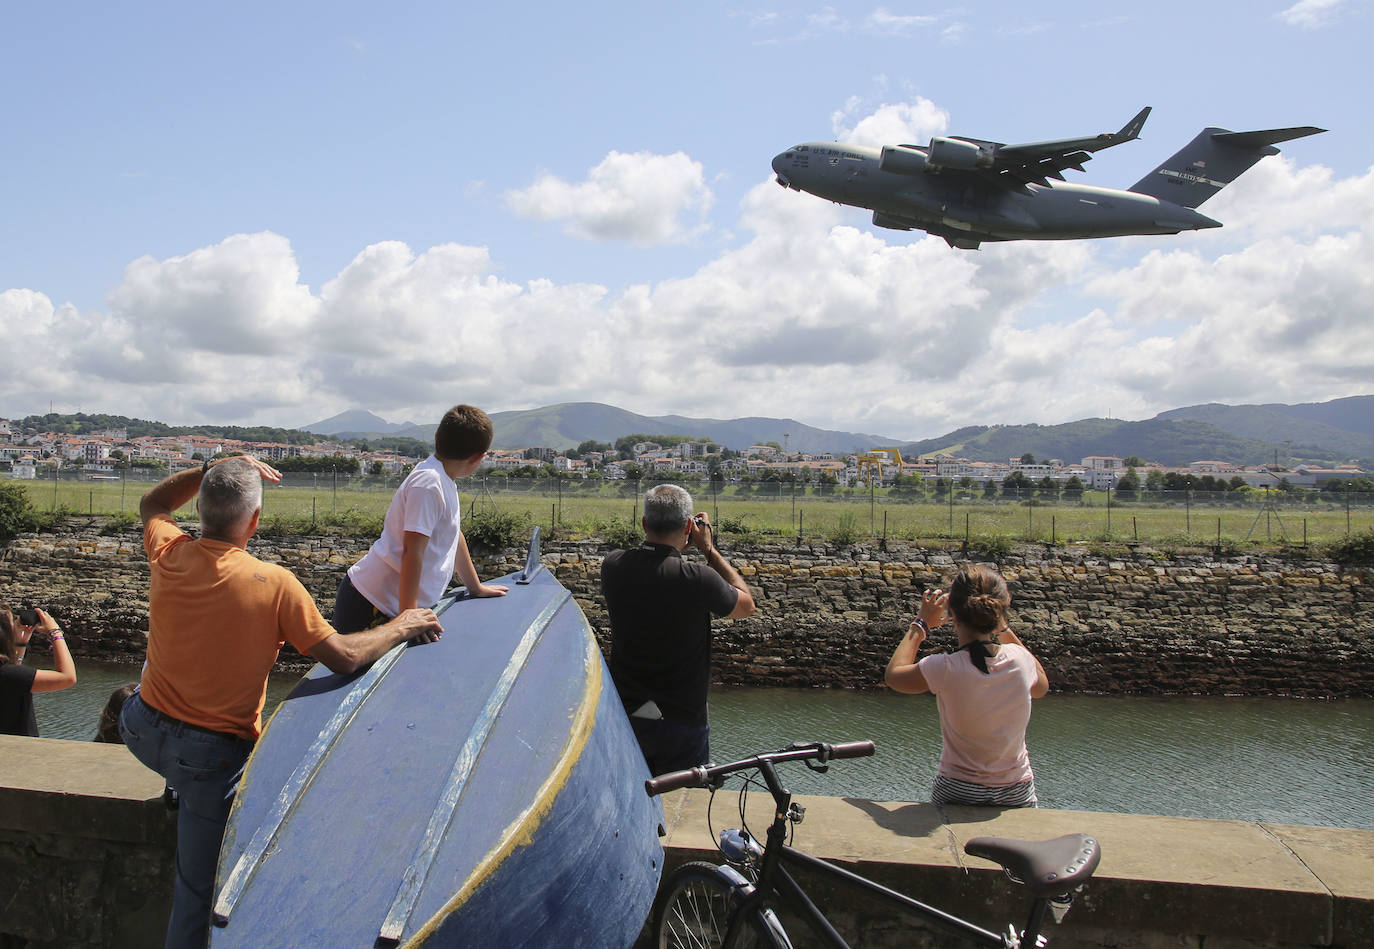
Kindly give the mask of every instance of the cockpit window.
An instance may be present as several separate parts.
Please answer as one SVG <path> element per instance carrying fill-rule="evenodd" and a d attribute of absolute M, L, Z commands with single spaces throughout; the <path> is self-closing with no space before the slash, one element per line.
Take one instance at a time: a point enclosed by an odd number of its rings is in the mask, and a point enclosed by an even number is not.
<path fill-rule="evenodd" d="M 800 152 L 806 152 L 810 150 L 807 145 L 803 145 L 795 147 L 795 151 Z"/>

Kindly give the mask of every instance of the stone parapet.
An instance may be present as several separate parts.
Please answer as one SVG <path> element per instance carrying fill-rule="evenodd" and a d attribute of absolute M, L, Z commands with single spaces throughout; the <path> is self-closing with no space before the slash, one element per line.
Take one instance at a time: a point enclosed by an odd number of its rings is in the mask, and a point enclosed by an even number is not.
<path fill-rule="evenodd" d="M 1353 570 L 1317 560 L 1259 556 L 1174 555 L 1137 546 L 1128 558 L 1095 554 L 1090 548 L 1025 545 L 999 564 L 1013 591 L 1013 626 L 1042 660 L 1058 692 L 1170 693 L 1374 697 L 1374 597 L 1369 570 Z M 880 688 L 882 669 L 927 586 L 942 583 L 959 559 L 958 553 L 907 545 L 778 545 L 727 546 L 725 552 L 750 584 L 760 609 L 747 620 L 718 622 L 713 670 L 718 684 Z M 77 657 L 142 662 L 147 624 L 147 568 L 136 529 L 103 534 L 98 520 L 75 518 L 54 533 L 18 536 L 0 551 L 0 586 L 7 602 L 43 604 L 59 615 Z M 290 535 L 254 538 L 252 553 L 292 568 L 328 615 L 342 572 L 367 549 L 371 538 Z M 606 647 L 608 628 L 599 590 L 599 569 L 606 549 L 593 541 L 557 541 L 544 545 L 544 561 L 573 595 Z M 478 555 L 479 569 L 486 578 L 520 569 L 524 559 L 520 551 Z M 282 667 L 301 668 L 305 664 L 288 649 L 283 651 Z M 934 646 L 952 645 L 951 633 L 936 631 Z"/>
<path fill-rule="evenodd" d="M 176 823 L 161 802 L 163 780 L 137 762 L 122 745 L 0 736 L 0 897 L 0 946 L 8 935 L 27 949 L 138 949 L 161 944 L 171 900 Z"/>
<path fill-rule="evenodd" d="M 794 845 L 995 931 L 1023 921 L 1027 902 L 991 863 L 963 855 L 963 844 L 973 835 L 1044 839 L 1072 832 L 1090 833 L 1100 841 L 1104 855 L 1096 875 L 1063 924 L 1050 931 L 1056 949 L 1296 949 L 1303 946 L 1360 949 L 1374 944 L 1374 831 L 1067 811 L 940 808 L 925 804 L 798 796 L 807 812 L 795 835 Z M 0 946 L 16 940 L 27 949 L 130 949 L 160 944 L 170 903 L 175 830 L 160 800 L 162 781 L 117 745 L 0 736 Z M 932 944 L 913 937 L 909 923 L 874 903 L 802 881 L 854 944 L 872 948 Z M 707 822 L 708 792 L 690 789 L 665 796 L 666 871 L 687 860 L 716 858 Z M 747 808 L 748 825 L 761 834 L 770 817 L 771 799 L 754 793 Z M 715 806 L 715 829 L 735 825 L 737 812 L 733 791 Z"/>
<path fill-rule="evenodd" d="M 995 932 L 1024 925 L 1030 902 L 994 863 L 963 854 L 964 843 L 979 835 L 1043 841 L 1067 833 L 1088 833 L 1099 841 L 1103 855 L 1098 870 L 1061 925 L 1049 927 L 1050 945 L 1059 949 L 1293 949 L 1319 946 L 1352 949 L 1374 945 L 1374 831 L 1040 809 L 1008 810 L 797 796 L 806 811 L 792 845 Z M 873 899 L 808 873 L 797 878 L 849 942 L 868 948 L 943 945 L 915 936 L 912 919 Z M 667 872 L 684 861 L 720 859 L 707 829 L 708 791 L 690 789 L 665 796 Z M 772 799 L 762 792 L 749 797 L 748 824 L 761 836 L 771 818 Z M 714 829 L 737 826 L 736 794 L 729 791 L 714 809 Z M 815 945 L 800 922 L 793 922 L 788 931 L 798 946 Z"/>

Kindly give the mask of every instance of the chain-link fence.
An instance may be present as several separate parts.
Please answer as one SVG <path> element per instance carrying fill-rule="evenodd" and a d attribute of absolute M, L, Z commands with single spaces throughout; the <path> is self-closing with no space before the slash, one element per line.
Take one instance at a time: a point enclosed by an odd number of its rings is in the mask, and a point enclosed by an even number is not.
<path fill-rule="evenodd" d="M 873 538 L 978 540 L 997 537 L 1053 543 L 1096 538 L 1149 542 L 1221 544 L 1248 541 L 1295 544 L 1329 541 L 1374 528 L 1374 493 L 1342 490 L 1342 485 L 1287 490 L 1080 492 L 1021 487 L 1020 491 L 932 483 L 891 487 L 822 485 L 780 481 L 728 482 L 678 479 L 725 533 L 855 540 Z M 550 529 L 593 533 L 610 525 L 637 526 L 642 492 L 660 480 L 532 479 L 479 476 L 458 481 L 466 513 L 509 512 Z M 401 476 L 379 477 L 328 471 L 315 473 L 288 472 L 264 493 L 264 519 L 291 518 L 300 529 L 351 523 L 363 530 L 382 517 Z M 98 474 L 68 469 L 49 477 L 24 482 L 37 510 L 135 517 L 140 495 L 167 472 L 137 468 Z"/>

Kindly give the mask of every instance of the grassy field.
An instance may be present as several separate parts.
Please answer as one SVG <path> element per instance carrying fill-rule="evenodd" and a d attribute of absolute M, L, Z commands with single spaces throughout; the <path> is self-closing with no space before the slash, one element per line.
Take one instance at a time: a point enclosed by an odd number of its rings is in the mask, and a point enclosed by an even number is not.
<path fill-rule="evenodd" d="M 1014 501 L 948 500 L 907 501 L 876 492 L 873 497 L 825 498 L 784 493 L 780 498 L 736 497 L 731 486 L 720 498 L 703 489 L 697 494 L 697 507 L 706 510 L 724 533 L 745 537 L 786 537 L 850 542 L 883 537 L 905 541 L 948 540 L 989 544 L 1012 542 L 1134 541 L 1170 546 L 1328 543 L 1374 527 L 1374 508 L 1365 497 L 1347 510 L 1343 503 L 1311 502 L 1293 506 L 1124 503 L 1089 491 L 1080 502 L 1022 504 Z M 639 493 L 633 489 L 604 486 L 597 491 L 544 489 L 496 492 L 473 478 L 458 482 L 466 514 L 509 513 L 568 536 L 628 530 L 639 521 Z M 352 529 L 364 534 L 377 532 L 394 488 L 394 483 L 333 485 L 330 478 L 306 478 L 265 489 L 263 523 L 298 530 L 326 527 Z M 138 499 L 150 484 L 136 481 L 26 481 L 35 509 L 136 517 Z"/>

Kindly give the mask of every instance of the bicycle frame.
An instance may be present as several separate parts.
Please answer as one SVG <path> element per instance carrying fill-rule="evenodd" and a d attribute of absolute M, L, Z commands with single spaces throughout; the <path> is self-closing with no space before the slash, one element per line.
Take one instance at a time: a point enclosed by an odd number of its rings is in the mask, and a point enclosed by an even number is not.
<path fill-rule="evenodd" d="M 1015 938 L 997 934 L 785 844 L 792 795 L 781 784 L 771 761 L 758 761 L 759 771 L 777 806 L 773 821 L 770 825 L 753 893 L 733 916 L 730 928 L 731 938 L 738 928 L 774 903 L 793 912 L 833 949 L 851 949 L 849 945 L 788 871 L 787 865 L 802 867 L 930 921 L 971 941 L 974 945 L 988 949 L 1007 949 L 1020 944 Z M 1037 900 L 1027 932 L 1026 945 L 1033 947 L 1044 912 L 1044 900 Z"/>

